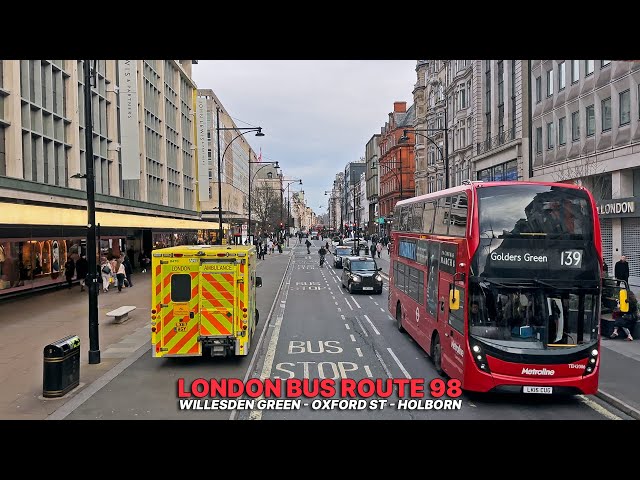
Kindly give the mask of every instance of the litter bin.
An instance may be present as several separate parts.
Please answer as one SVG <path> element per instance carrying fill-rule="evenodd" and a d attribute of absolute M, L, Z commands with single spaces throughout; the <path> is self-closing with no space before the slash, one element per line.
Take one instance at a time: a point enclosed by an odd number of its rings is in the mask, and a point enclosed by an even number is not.
<path fill-rule="evenodd" d="M 79 337 L 75 335 L 71 335 L 50 344 L 44 347 L 43 363 L 43 396 L 47 398 L 53 398 L 63 396 L 71 390 L 79 385 L 80 357 L 80 341 Z"/>

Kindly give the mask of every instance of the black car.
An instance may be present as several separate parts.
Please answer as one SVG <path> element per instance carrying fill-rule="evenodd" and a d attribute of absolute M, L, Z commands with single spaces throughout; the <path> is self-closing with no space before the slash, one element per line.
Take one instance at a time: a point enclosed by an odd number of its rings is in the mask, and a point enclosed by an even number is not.
<path fill-rule="evenodd" d="M 378 294 L 382 294 L 383 280 L 379 272 L 383 269 L 378 267 L 374 259 L 370 257 L 350 256 L 348 257 L 343 257 L 343 270 L 341 280 L 342 286 L 348 289 L 350 293 L 357 291 L 370 292 Z"/>
<path fill-rule="evenodd" d="M 333 263 L 335 268 L 343 268 L 343 258 L 348 256 L 352 256 L 352 251 L 351 247 L 347 246 L 336 246 L 333 253 L 334 255 L 334 259 Z"/>

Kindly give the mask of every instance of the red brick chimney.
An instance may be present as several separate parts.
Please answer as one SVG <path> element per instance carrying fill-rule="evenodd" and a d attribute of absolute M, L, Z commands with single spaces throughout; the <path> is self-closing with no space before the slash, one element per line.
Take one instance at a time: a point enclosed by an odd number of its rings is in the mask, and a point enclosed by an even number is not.
<path fill-rule="evenodd" d="M 394 102 L 394 113 L 404 113 L 406 112 L 406 108 L 407 102 Z"/>

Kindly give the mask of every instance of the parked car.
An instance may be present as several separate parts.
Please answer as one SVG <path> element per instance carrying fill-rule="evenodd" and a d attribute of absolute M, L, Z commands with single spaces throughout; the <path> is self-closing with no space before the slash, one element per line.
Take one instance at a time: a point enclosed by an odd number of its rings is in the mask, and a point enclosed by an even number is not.
<path fill-rule="evenodd" d="M 352 250 L 350 246 L 336 246 L 334 250 L 334 268 L 343 268 L 343 258 L 348 256 L 352 256 Z"/>
<path fill-rule="evenodd" d="M 382 294 L 383 279 L 379 272 L 383 269 L 378 267 L 374 259 L 370 257 L 358 256 L 350 256 L 348 257 L 343 257 L 343 270 L 341 278 L 341 282 L 343 287 L 348 289 L 350 293 L 357 291 L 370 292 L 378 294 Z"/>

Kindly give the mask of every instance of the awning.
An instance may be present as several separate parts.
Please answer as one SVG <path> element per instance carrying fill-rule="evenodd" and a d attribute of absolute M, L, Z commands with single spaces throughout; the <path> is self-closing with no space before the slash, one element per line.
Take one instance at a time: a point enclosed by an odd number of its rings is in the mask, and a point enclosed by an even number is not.
<path fill-rule="evenodd" d="M 0 224 L 11 225 L 45 225 L 78 226 L 83 227 L 87 225 L 87 211 L 85 210 L 7 203 L 0 202 Z M 172 229 L 193 230 L 207 229 L 214 230 L 218 229 L 218 222 L 213 222 L 138 215 L 96 211 L 96 223 L 104 227 L 141 228 L 174 230 Z M 229 228 L 228 223 L 223 223 L 223 228 Z"/>

